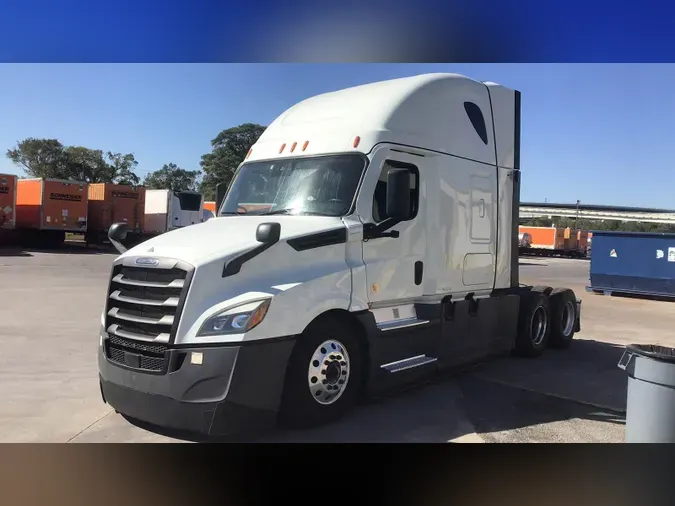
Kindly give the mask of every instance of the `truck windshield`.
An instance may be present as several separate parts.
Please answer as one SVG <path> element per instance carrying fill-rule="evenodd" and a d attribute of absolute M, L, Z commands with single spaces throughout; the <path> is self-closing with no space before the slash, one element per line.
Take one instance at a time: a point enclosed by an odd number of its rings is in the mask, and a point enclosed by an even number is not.
<path fill-rule="evenodd" d="M 342 216 L 350 211 L 366 162 L 365 156 L 354 154 L 316 157 L 312 158 L 296 158 L 248 163 L 241 166 L 222 204 L 219 215 L 242 214 L 272 214 Z"/>

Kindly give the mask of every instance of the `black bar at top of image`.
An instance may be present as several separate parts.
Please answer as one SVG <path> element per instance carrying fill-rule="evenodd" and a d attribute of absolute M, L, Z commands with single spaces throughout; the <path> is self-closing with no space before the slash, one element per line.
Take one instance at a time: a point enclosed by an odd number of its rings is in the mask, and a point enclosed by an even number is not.
<path fill-rule="evenodd" d="M 675 14 L 675 3 L 661 2 L 655 7 L 649 2 L 623 3 L 620 8 L 611 8 L 604 4 L 571 0 L 566 2 L 502 2 L 486 0 L 471 2 L 343 2 L 337 3 L 296 0 L 281 8 L 270 0 L 253 4 L 201 1 L 139 9 L 136 3 L 123 0 L 115 3 L 115 9 L 103 16 L 83 0 L 73 0 L 55 9 L 45 0 L 5 3 L 2 18 L 11 20 L 0 32 L 0 62 L 175 62 L 508 62 L 675 62 L 675 31 L 671 28 Z"/>

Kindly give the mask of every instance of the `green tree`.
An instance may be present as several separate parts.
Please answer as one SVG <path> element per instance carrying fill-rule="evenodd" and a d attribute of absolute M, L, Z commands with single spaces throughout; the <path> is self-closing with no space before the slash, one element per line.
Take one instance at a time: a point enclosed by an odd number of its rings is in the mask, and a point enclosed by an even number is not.
<path fill-rule="evenodd" d="M 94 183 L 103 182 L 113 182 L 115 176 L 112 167 L 108 164 L 104 158 L 102 150 L 91 149 L 79 146 L 68 146 L 64 151 L 66 158 L 66 173 L 61 175 L 60 178 Z"/>
<path fill-rule="evenodd" d="M 196 191 L 198 184 L 199 171 L 191 171 L 182 169 L 172 162 L 164 165 L 162 168 L 147 175 L 144 181 L 144 185 L 151 189 L 169 189 L 175 191 Z"/>
<path fill-rule="evenodd" d="M 6 155 L 13 163 L 22 167 L 28 176 L 36 178 L 47 177 L 66 179 L 67 171 L 66 157 L 63 145 L 56 139 L 44 139 L 28 138 L 16 144 L 14 149 L 7 150 Z"/>
<path fill-rule="evenodd" d="M 633 221 L 603 220 L 579 219 L 577 223 L 577 228 L 585 230 L 611 231 L 630 232 L 646 232 L 669 233 L 675 232 L 675 226 L 670 224 L 663 224 Z M 523 225 L 530 226 L 551 226 L 551 221 L 546 218 L 532 218 L 524 222 Z M 552 220 L 557 227 L 574 227 L 574 219 L 563 217 Z"/>
<path fill-rule="evenodd" d="M 133 154 L 125 154 L 108 152 L 104 155 L 103 151 L 79 146 L 65 146 L 56 139 L 41 139 L 29 138 L 17 143 L 14 149 L 7 150 L 6 155 L 11 161 L 22 167 L 29 177 L 42 178 L 50 178 L 97 183 L 107 182 L 123 184 L 137 184 L 140 180 L 134 171 L 138 163 L 135 159 Z"/>
<path fill-rule="evenodd" d="M 106 156 L 115 176 L 115 181 L 119 184 L 130 185 L 134 186 L 140 184 L 140 179 L 134 171 L 137 168 L 138 164 L 133 154 L 126 154 L 107 152 Z"/>
<path fill-rule="evenodd" d="M 248 123 L 221 131 L 211 142 L 212 151 L 202 156 L 200 164 L 204 173 L 203 179 L 201 183 L 201 191 L 204 195 L 205 200 L 215 200 L 215 194 L 216 186 L 221 183 L 229 183 L 238 167 L 244 160 L 248 152 L 265 130 L 266 127 L 257 124 Z"/>

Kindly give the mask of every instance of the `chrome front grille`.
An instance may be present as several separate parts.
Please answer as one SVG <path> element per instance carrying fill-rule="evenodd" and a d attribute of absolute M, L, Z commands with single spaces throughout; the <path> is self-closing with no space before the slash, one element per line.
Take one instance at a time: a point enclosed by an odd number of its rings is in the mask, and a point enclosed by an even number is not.
<path fill-rule="evenodd" d="M 107 300 L 105 328 L 109 335 L 106 346 L 106 354 L 109 360 L 128 366 L 149 371 L 159 372 L 166 357 L 166 346 L 174 341 L 184 300 L 187 293 L 192 272 L 192 267 L 170 259 L 158 259 L 155 266 L 135 265 L 135 258 L 125 258 L 122 262 L 113 267 Z M 131 353 L 140 357 L 130 356 Z"/>

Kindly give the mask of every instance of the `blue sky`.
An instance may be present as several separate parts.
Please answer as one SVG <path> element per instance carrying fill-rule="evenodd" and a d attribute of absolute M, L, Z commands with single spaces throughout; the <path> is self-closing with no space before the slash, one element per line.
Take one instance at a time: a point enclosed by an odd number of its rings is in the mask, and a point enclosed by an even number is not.
<path fill-rule="evenodd" d="M 429 72 L 458 72 L 479 80 L 491 80 L 522 91 L 522 154 L 523 186 L 521 199 L 527 201 L 571 202 L 675 208 L 675 175 L 671 150 L 675 142 L 675 65 L 619 64 L 216 64 L 161 65 L 157 64 L 50 64 L 23 65 L 1 64 L 0 77 L 0 172 L 21 173 L 3 154 L 24 137 L 58 138 L 62 143 L 135 154 L 141 176 L 171 161 L 186 169 L 198 169 L 201 155 L 210 151 L 210 141 L 220 130 L 246 122 L 267 124 L 291 104 L 312 95 L 362 83 Z"/>

